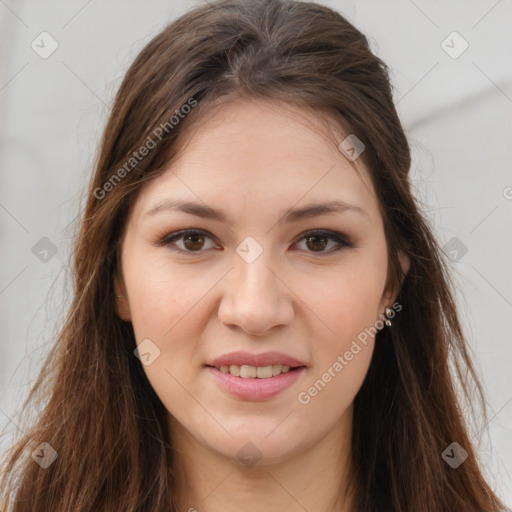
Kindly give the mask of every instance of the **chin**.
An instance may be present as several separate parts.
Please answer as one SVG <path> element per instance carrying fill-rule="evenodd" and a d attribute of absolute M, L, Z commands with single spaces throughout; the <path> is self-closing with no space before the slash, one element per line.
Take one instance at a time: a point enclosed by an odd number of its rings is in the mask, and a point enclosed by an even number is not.
<path fill-rule="evenodd" d="M 209 440 L 208 444 L 209 448 L 217 452 L 228 459 L 235 461 L 239 465 L 251 468 L 257 465 L 258 467 L 276 464 L 287 460 L 297 454 L 303 453 L 305 448 L 306 443 L 302 440 L 291 437 L 290 433 L 285 431 L 278 433 L 275 431 L 270 434 L 268 429 L 255 430 L 248 428 L 239 430 L 231 437 L 227 434 L 221 439 Z"/>

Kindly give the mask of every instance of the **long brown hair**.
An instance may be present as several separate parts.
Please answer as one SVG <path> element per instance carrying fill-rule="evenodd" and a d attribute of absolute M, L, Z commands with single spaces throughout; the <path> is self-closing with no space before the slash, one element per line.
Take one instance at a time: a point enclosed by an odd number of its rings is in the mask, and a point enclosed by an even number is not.
<path fill-rule="evenodd" d="M 411 162 L 409 145 L 394 107 L 387 66 L 371 52 L 367 39 L 339 13 L 318 4 L 285 0 L 220 0 L 193 9 L 156 35 L 136 57 L 119 89 L 102 138 L 73 255 L 74 297 L 61 331 L 23 408 L 35 407 L 40 399 L 42 411 L 6 459 L 1 486 L 7 512 L 88 511 L 165 511 L 173 508 L 177 475 L 167 431 L 167 412 L 151 387 L 134 352 L 136 346 L 132 326 L 116 316 L 113 277 L 117 272 L 119 244 L 128 210 L 145 183 L 162 173 L 175 154 L 179 135 L 216 100 L 237 96 L 266 98 L 306 106 L 327 114 L 365 143 L 364 161 L 370 172 L 382 212 L 389 251 L 389 279 L 399 290 L 397 301 L 404 307 L 389 329 L 379 330 L 368 375 L 354 401 L 353 452 L 354 511 L 435 512 L 464 511 L 495 512 L 504 508 L 482 476 L 455 387 L 460 380 L 464 402 L 475 394 L 481 400 L 482 391 L 470 359 L 454 301 L 454 287 L 444 255 L 412 194 L 409 173 Z M 446 463 L 441 453 L 455 441 L 469 454 L 457 469 Z M 46 469 L 35 463 L 33 455 L 46 441 L 59 455 Z M 397 251 L 404 251 L 412 262 L 403 283 Z"/>

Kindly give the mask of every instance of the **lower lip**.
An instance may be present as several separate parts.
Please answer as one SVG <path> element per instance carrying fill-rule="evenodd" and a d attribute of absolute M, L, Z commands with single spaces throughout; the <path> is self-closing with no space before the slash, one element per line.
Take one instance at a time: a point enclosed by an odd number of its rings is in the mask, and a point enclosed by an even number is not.
<path fill-rule="evenodd" d="M 206 367 L 217 380 L 221 387 L 229 393 L 240 399 L 252 401 L 259 401 L 273 398 L 294 384 L 302 374 L 306 368 L 302 367 L 286 372 L 274 377 L 264 378 L 244 378 L 235 376 L 221 371 L 214 367 Z"/>

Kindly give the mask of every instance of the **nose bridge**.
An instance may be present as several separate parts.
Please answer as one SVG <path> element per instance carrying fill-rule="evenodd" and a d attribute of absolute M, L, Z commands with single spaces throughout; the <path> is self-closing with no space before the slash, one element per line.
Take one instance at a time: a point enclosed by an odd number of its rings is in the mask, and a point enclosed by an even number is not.
<path fill-rule="evenodd" d="M 225 290 L 219 309 L 219 319 L 227 325 L 236 325 L 253 334 L 263 334 L 274 326 L 289 323 L 293 317 L 293 305 L 287 288 L 279 278 L 279 272 L 269 250 L 264 250 L 260 243 L 257 247 L 253 240 L 246 240 L 239 245 L 234 260 L 234 269 L 229 275 Z"/>

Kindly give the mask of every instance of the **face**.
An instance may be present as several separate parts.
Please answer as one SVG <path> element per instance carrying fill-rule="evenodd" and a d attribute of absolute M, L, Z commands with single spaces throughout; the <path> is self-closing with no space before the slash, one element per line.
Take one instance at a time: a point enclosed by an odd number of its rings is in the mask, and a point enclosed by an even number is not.
<path fill-rule="evenodd" d="M 141 360 L 149 381 L 169 413 L 170 426 L 198 444 L 235 461 L 253 449 L 262 463 L 285 460 L 321 442 L 337 425 L 350 425 L 353 401 L 367 373 L 374 345 L 374 326 L 382 327 L 382 313 L 395 299 L 385 287 L 388 266 L 385 236 L 377 199 L 364 165 L 357 159 L 358 174 L 340 150 L 333 144 L 312 113 L 254 100 L 234 102 L 219 109 L 196 124 L 179 159 L 143 189 L 132 206 L 122 241 L 121 278 L 116 280 L 119 316 L 132 323 Z M 337 210 L 312 209 L 313 205 L 337 202 Z"/>

